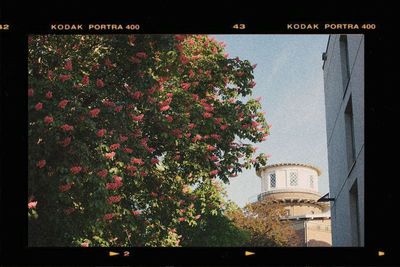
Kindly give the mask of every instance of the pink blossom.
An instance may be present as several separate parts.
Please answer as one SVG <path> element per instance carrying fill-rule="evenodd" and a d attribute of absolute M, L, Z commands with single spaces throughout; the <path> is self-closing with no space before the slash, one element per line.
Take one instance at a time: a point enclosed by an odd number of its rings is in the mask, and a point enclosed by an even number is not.
<path fill-rule="evenodd" d="M 93 117 L 97 116 L 100 111 L 101 110 L 97 108 L 92 110 L 89 112 L 89 114 L 92 118 Z"/>
<path fill-rule="evenodd" d="M 159 163 L 159 159 L 154 158 L 154 159 L 151 160 L 152 165 L 153 164 L 155 164 Z"/>
<path fill-rule="evenodd" d="M 120 141 L 123 142 L 129 139 L 127 138 L 129 137 L 124 136 L 120 136 Z"/>
<path fill-rule="evenodd" d="M 78 166 L 74 166 L 76 167 L 73 167 L 70 169 L 72 173 L 76 174 L 77 173 L 81 171 L 82 169 L 82 167 Z"/>
<path fill-rule="evenodd" d="M 109 204 L 116 203 L 118 203 L 121 199 L 123 197 L 119 196 L 112 196 L 108 198 L 107 201 Z"/>
<path fill-rule="evenodd" d="M 218 170 L 215 170 L 208 173 L 211 175 L 214 175 L 218 173 Z"/>
<path fill-rule="evenodd" d="M 65 131 L 68 131 L 73 129 L 73 126 L 72 126 L 65 124 L 60 127 Z"/>
<path fill-rule="evenodd" d="M 223 130 L 225 130 L 228 126 L 228 124 L 224 124 L 226 125 L 221 125 L 220 129 Z"/>
<path fill-rule="evenodd" d="M 39 111 L 42 109 L 43 105 L 40 101 L 39 103 L 36 104 L 35 107 L 36 110 Z"/>
<path fill-rule="evenodd" d="M 159 195 L 157 193 L 153 192 L 151 192 L 151 194 L 153 197 L 157 197 Z"/>
<path fill-rule="evenodd" d="M 88 247 L 89 245 L 89 244 L 85 242 L 86 243 L 82 243 L 81 246 L 84 247 Z"/>
<path fill-rule="evenodd" d="M 140 52 L 136 53 L 136 56 L 140 58 L 144 58 L 148 56 L 147 55 L 145 52 Z"/>
<path fill-rule="evenodd" d="M 118 143 L 116 144 L 114 144 L 110 146 L 110 150 L 115 150 L 119 148 L 120 144 Z"/>
<path fill-rule="evenodd" d="M 101 79 L 97 79 L 97 81 L 96 85 L 99 87 L 104 87 L 104 84 L 102 80 Z"/>
<path fill-rule="evenodd" d="M 196 135 L 192 140 L 192 142 L 197 142 L 195 141 L 200 140 L 203 138 L 199 135 Z"/>
<path fill-rule="evenodd" d="M 204 118 L 208 118 L 213 116 L 213 114 L 207 112 L 203 112 L 205 113 L 202 113 L 202 115 Z"/>
<path fill-rule="evenodd" d="M 89 84 L 89 78 L 86 74 L 81 81 L 82 84 L 85 85 Z"/>
<path fill-rule="evenodd" d="M 36 165 L 37 167 L 41 168 L 45 166 L 46 164 L 46 160 L 41 160 L 37 162 Z"/>
<path fill-rule="evenodd" d="M 71 184 L 69 184 L 65 185 L 59 186 L 59 189 L 63 192 L 70 190 L 71 186 Z"/>
<path fill-rule="evenodd" d="M 106 129 L 102 129 L 98 131 L 97 135 L 100 137 L 101 137 L 107 132 Z"/>
<path fill-rule="evenodd" d="M 128 154 L 132 153 L 134 151 L 132 149 L 128 148 L 124 148 L 124 152 Z"/>
<path fill-rule="evenodd" d="M 136 164 L 143 165 L 144 163 L 141 158 L 132 158 L 131 161 L 132 164 Z"/>
<path fill-rule="evenodd" d="M 191 84 L 189 83 L 182 83 L 182 89 L 186 91 L 187 91 Z"/>
<path fill-rule="evenodd" d="M 214 121 L 219 124 L 219 122 L 220 124 L 223 119 L 224 118 L 214 118 Z"/>
<path fill-rule="evenodd" d="M 136 116 L 132 115 L 132 119 L 136 121 L 141 121 L 144 116 L 144 114 L 143 114 Z"/>
<path fill-rule="evenodd" d="M 102 178 L 105 178 L 107 174 L 108 171 L 105 169 L 103 170 L 98 172 L 97 175 Z"/>
<path fill-rule="evenodd" d="M 52 92 L 50 91 L 48 91 L 45 96 L 46 98 L 51 99 L 52 97 Z"/>
<path fill-rule="evenodd" d="M 63 68 L 66 70 L 72 70 L 72 64 L 71 60 L 68 60 L 66 63 L 65 67 Z"/>
<path fill-rule="evenodd" d="M 132 62 L 138 64 L 142 63 L 141 62 L 139 59 L 132 56 L 128 59 Z"/>
<path fill-rule="evenodd" d="M 71 77 L 71 75 L 60 75 L 59 77 L 59 81 L 60 80 L 63 82 L 70 79 Z"/>
<path fill-rule="evenodd" d="M 114 217 L 116 215 L 113 213 L 107 213 L 109 214 L 105 214 L 105 217 L 104 215 L 103 220 L 108 220 Z"/>
<path fill-rule="evenodd" d="M 182 217 L 181 217 L 177 219 L 181 222 L 186 220 L 186 218 Z"/>
<path fill-rule="evenodd" d="M 115 156 L 115 152 L 111 152 L 106 154 L 106 159 L 111 159 Z"/>
<path fill-rule="evenodd" d="M 119 106 L 114 108 L 114 109 L 116 112 L 120 112 L 122 110 L 123 106 L 121 105 Z"/>
<path fill-rule="evenodd" d="M 177 155 L 172 159 L 176 160 L 180 159 L 180 155 Z"/>
<path fill-rule="evenodd" d="M 141 211 L 137 210 L 136 211 L 132 211 L 133 216 L 134 215 L 138 215 L 141 214 Z"/>
<path fill-rule="evenodd" d="M 160 109 L 160 111 L 165 111 L 169 109 L 171 107 L 168 105 L 164 105 L 166 106 L 161 106 Z"/>
<path fill-rule="evenodd" d="M 195 219 L 198 220 L 201 216 L 202 215 L 199 215 L 195 216 Z"/>
<path fill-rule="evenodd" d="M 29 97 L 33 97 L 34 93 L 34 91 L 31 87 L 29 90 L 28 88 L 28 95 Z"/>
<path fill-rule="evenodd" d="M 65 108 L 65 107 L 69 101 L 65 99 L 61 101 L 58 105 L 59 107 L 64 108 Z"/>
<path fill-rule="evenodd" d="M 230 177 L 237 177 L 237 174 L 231 174 Z"/>
<path fill-rule="evenodd" d="M 216 149 L 216 147 L 209 145 L 208 145 L 206 149 L 207 151 L 211 151 Z"/>
<path fill-rule="evenodd" d="M 37 203 L 37 201 L 32 202 L 28 203 L 28 208 L 31 209 L 35 207 L 36 207 Z"/>
<path fill-rule="evenodd" d="M 110 106 L 110 107 L 115 105 L 115 103 L 110 101 L 103 101 L 102 103 L 106 106 Z"/>
<path fill-rule="evenodd" d="M 53 122 L 53 117 L 48 116 L 47 115 L 44 119 L 45 122 L 49 123 Z"/>

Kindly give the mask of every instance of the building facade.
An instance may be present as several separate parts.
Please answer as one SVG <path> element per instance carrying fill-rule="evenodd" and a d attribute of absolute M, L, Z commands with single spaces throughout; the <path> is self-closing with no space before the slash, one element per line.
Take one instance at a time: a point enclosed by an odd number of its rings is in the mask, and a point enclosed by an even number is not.
<path fill-rule="evenodd" d="M 333 34 L 329 38 L 326 50 L 322 57 L 323 61 L 324 85 L 326 116 L 327 148 L 328 152 L 330 198 L 334 199 L 331 203 L 332 233 L 332 240 L 333 246 L 364 246 L 364 36 L 360 34 L 349 35 Z"/>
<path fill-rule="evenodd" d="M 270 201 L 281 204 L 287 214 L 279 219 L 284 220 L 288 220 L 298 236 L 300 241 L 299 246 L 331 246 L 331 229 L 330 210 L 329 203 L 325 202 L 317 202 L 323 196 L 318 193 L 318 178 L 321 174 L 321 169 L 307 164 L 285 163 L 265 166 L 256 173 L 261 179 L 261 194 L 258 195 L 258 201 Z"/>

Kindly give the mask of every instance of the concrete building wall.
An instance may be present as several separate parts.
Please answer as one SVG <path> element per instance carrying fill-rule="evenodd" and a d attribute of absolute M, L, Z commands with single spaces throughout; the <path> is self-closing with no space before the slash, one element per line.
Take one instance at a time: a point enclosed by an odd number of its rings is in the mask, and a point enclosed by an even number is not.
<path fill-rule="evenodd" d="M 330 190 L 330 197 L 335 199 L 331 204 L 332 228 L 332 246 L 364 246 L 364 240 L 364 35 L 356 35 L 330 35 L 326 52 L 326 59 L 323 66 L 324 72 L 324 84 L 326 111 L 326 120 Z"/>

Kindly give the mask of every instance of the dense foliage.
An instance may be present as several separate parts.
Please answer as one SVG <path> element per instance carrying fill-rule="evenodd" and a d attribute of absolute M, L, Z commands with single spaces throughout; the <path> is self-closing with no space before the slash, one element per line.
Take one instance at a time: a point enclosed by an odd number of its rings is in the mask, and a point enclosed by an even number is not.
<path fill-rule="evenodd" d="M 256 203 L 247 205 L 243 210 L 230 210 L 228 216 L 238 228 L 250 234 L 250 238 L 244 242 L 244 246 L 250 246 L 255 247 L 259 246 L 264 247 L 276 247 L 297 246 L 299 239 L 294 230 L 290 226 L 289 221 L 279 219 L 286 214 L 283 207 L 276 203 L 270 202 L 258 202 Z"/>
<path fill-rule="evenodd" d="M 202 35 L 43 35 L 29 37 L 28 88 L 29 185 L 28 189 L 29 246 L 181 246 L 180 241 L 188 245 L 196 244 L 190 236 L 205 225 L 211 226 L 212 218 L 223 218 L 224 201 L 219 191 L 222 185 L 241 172 L 242 168 L 259 167 L 266 164 L 267 157 L 263 154 L 256 155 L 252 144 L 263 141 L 268 134 L 268 126 L 260 109 L 259 100 L 253 99 L 243 102 L 240 97 L 250 95 L 255 84 L 250 62 L 224 54 L 224 43 Z"/>

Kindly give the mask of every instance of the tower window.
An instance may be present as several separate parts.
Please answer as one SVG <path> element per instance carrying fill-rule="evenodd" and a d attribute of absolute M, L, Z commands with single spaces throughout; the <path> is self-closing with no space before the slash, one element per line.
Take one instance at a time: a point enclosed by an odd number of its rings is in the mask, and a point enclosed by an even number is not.
<path fill-rule="evenodd" d="M 270 186 L 271 188 L 275 188 L 276 186 L 276 175 L 275 173 L 271 173 L 270 176 Z"/>
<path fill-rule="evenodd" d="M 297 173 L 295 172 L 290 172 L 290 176 L 288 177 L 290 177 L 289 184 L 292 186 L 297 186 L 298 182 L 298 180 Z"/>
<path fill-rule="evenodd" d="M 314 178 L 311 174 L 309 178 L 310 180 L 310 188 L 314 188 Z"/>

